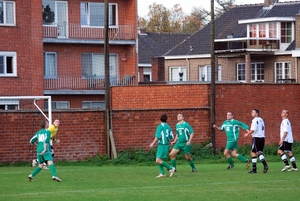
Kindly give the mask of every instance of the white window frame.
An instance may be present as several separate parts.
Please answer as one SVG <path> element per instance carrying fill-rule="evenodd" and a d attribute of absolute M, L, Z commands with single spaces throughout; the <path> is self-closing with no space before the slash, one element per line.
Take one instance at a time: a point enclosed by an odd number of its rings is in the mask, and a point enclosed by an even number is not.
<path fill-rule="evenodd" d="M 82 53 L 82 62 L 81 66 L 82 72 L 82 78 L 87 79 L 92 78 L 90 77 L 101 79 L 105 79 L 105 73 L 104 58 L 104 54 L 102 53 Z M 111 82 L 115 82 L 118 80 L 119 74 L 118 59 L 118 55 L 113 53 L 109 55 L 110 71 L 110 78 Z M 91 57 L 91 60 L 89 64 L 88 61 L 84 61 L 84 56 Z M 84 65 L 92 65 L 92 69 L 86 69 L 85 70 Z M 86 71 L 91 71 L 91 74 L 87 74 L 89 73 Z"/>
<path fill-rule="evenodd" d="M 264 71 L 264 63 L 262 62 L 252 62 L 250 63 L 251 67 L 250 74 L 251 72 L 250 78 L 251 76 L 251 82 L 264 82 L 264 79 L 256 79 L 260 76 L 258 70 L 258 64 L 263 65 L 263 71 Z M 245 83 L 246 81 L 246 65 L 245 63 L 237 63 L 236 69 L 237 75 L 237 81 L 240 82 Z M 239 76 L 243 76 L 245 79 L 241 80 L 239 80 Z M 244 75 L 239 75 L 239 72 L 242 71 L 244 72 Z M 239 67 L 243 67 L 245 69 L 239 69 Z M 264 72 L 263 73 L 263 77 L 265 76 Z M 253 72 L 254 70 L 254 74 Z M 254 80 L 253 78 L 254 76 Z"/>
<path fill-rule="evenodd" d="M 4 106 L 4 110 L 15 110 L 19 109 L 20 106 L 19 101 L 20 100 L 12 99 L 9 99 L 5 100 L 0 100 L 0 105 L 3 106 Z M 10 109 L 9 107 L 14 107 L 14 109 Z"/>
<path fill-rule="evenodd" d="M 57 78 L 57 53 L 55 52 L 44 52 L 44 78 Z M 54 56 L 54 60 L 52 65 L 50 62 L 52 62 L 48 56 Z"/>
<path fill-rule="evenodd" d="M 257 23 L 249 24 L 247 27 L 247 37 L 253 39 L 279 39 L 280 27 L 280 23 L 274 22 L 269 22 L 265 23 Z M 274 36 L 270 37 L 270 24 L 276 23 L 276 36 Z M 255 37 L 251 37 L 250 33 L 251 29 L 251 26 L 255 26 Z M 262 31 L 260 28 L 260 27 L 264 27 L 265 29 L 266 30 L 262 30 L 265 32 L 265 36 L 264 37 L 260 37 L 260 31 Z M 264 26 L 262 26 L 263 24 Z"/>
<path fill-rule="evenodd" d="M 275 62 L 275 81 L 276 83 L 278 79 L 291 79 L 291 62 L 289 61 L 285 61 L 281 62 Z M 288 72 L 285 71 L 288 70 Z M 279 68 L 281 69 L 278 69 Z"/>
<path fill-rule="evenodd" d="M 187 70 L 185 66 L 180 66 L 176 67 L 170 67 L 169 70 L 169 80 L 172 81 L 187 81 Z M 180 80 L 180 78 L 179 73 L 183 73 L 182 80 Z"/>
<path fill-rule="evenodd" d="M 86 108 L 84 109 L 91 108 L 96 108 L 105 109 L 105 101 L 82 101 L 82 108 Z M 99 104 L 102 106 L 98 107 L 95 107 L 94 103 L 95 104 Z"/>
<path fill-rule="evenodd" d="M 0 77 L 6 77 L 17 76 L 17 53 L 15 52 L 0 52 L 0 57 L 3 57 L 3 62 L 2 64 L 0 63 Z M 11 69 L 13 71 L 12 73 L 8 73 L 7 70 L 8 70 L 7 61 L 7 57 L 12 57 L 11 66 L 12 64 Z M 3 72 L 1 72 L 1 70 L 3 70 Z M 3 69 L 1 69 L 2 67 Z"/>
<path fill-rule="evenodd" d="M 206 82 L 206 81 L 211 82 L 211 66 L 209 65 L 205 65 L 207 66 L 199 66 L 199 81 Z M 218 69 L 218 80 L 216 81 L 222 81 L 222 74 L 221 70 L 222 68 L 219 64 Z M 203 80 L 203 76 L 204 74 L 204 78 Z"/>
<path fill-rule="evenodd" d="M 99 2 L 80 2 L 80 14 L 81 26 L 84 27 L 99 27 L 103 28 L 104 26 L 104 15 L 105 15 L 104 11 L 105 7 L 105 3 Z M 116 28 L 118 25 L 118 4 L 116 3 L 109 3 L 109 27 L 112 28 Z M 103 20 L 102 25 L 100 22 L 100 25 L 91 25 L 91 15 L 90 11 L 92 6 L 93 8 L 93 4 L 100 4 L 97 6 L 99 6 L 104 9 L 103 10 L 102 13 L 99 10 L 99 13 L 100 19 L 103 18 Z M 115 9 L 114 13 L 113 11 L 113 6 Z M 101 17 L 100 14 L 100 12 L 101 14 Z M 115 14 L 114 16 L 112 15 Z"/>
<path fill-rule="evenodd" d="M 280 25 L 280 34 L 281 32 L 282 33 L 281 24 L 283 23 L 288 24 L 286 23 L 291 23 L 291 27 L 290 31 L 289 29 L 290 33 L 289 35 L 288 33 L 284 35 L 284 37 L 287 42 L 282 42 L 283 35 L 281 34 L 280 37 L 281 44 L 282 43 L 288 43 L 288 44 L 292 42 L 293 41 L 295 37 L 294 36 L 294 31 L 295 29 L 294 24 L 295 26 L 294 22 L 281 22 Z M 284 30 L 288 32 L 286 29 Z"/>
<path fill-rule="evenodd" d="M 51 105 L 52 109 L 69 109 L 70 107 L 70 102 L 68 101 L 51 101 Z M 48 109 L 48 101 L 44 101 L 44 108 L 47 109 Z"/>
<path fill-rule="evenodd" d="M 152 81 L 152 71 L 151 67 L 144 67 L 143 70 L 143 75 L 149 75 L 150 78 L 149 81 Z"/>
<path fill-rule="evenodd" d="M 15 26 L 16 24 L 16 19 L 15 2 L 13 1 L 0 1 L 1 4 L 2 2 L 3 9 L 2 7 L 3 11 L 3 21 L 4 22 L 0 23 L 0 26 Z M 9 22 L 8 21 L 7 17 L 9 13 L 6 12 L 8 12 L 7 8 L 9 4 L 12 4 L 13 8 L 12 7 L 12 12 L 13 12 L 10 17 L 12 17 L 13 18 L 11 23 Z"/>

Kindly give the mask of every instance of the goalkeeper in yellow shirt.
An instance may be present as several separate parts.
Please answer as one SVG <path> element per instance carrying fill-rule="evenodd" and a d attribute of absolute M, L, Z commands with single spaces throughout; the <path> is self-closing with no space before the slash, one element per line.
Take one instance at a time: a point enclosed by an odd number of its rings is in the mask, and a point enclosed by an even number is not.
<path fill-rule="evenodd" d="M 49 126 L 48 129 L 51 133 L 50 141 L 51 151 L 52 153 L 52 157 L 54 157 L 53 142 L 59 143 L 60 141 L 60 140 L 55 138 L 58 130 L 59 124 L 60 126 L 60 121 L 57 119 L 55 119 L 52 125 Z M 32 167 L 38 166 L 37 165 L 38 163 L 37 159 L 34 159 L 32 162 Z M 43 169 L 47 169 L 46 163 L 45 165 L 44 163 Z"/>

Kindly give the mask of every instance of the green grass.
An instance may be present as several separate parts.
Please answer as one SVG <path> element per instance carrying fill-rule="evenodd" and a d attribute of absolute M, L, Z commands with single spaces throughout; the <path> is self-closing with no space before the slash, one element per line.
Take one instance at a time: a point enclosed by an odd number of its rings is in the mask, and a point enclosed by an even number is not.
<path fill-rule="evenodd" d="M 51 180 L 51 175 L 49 170 L 43 170 L 34 178 L 34 182 L 28 182 L 27 177 L 34 168 L 28 167 L 0 167 L 0 200 L 6 201 L 23 200 L 54 200 L 59 201 L 78 200 L 82 201 L 103 200 L 114 200 L 127 201 L 132 200 L 136 201 L 151 200 L 177 201 L 182 200 L 220 200 L 224 201 L 243 200 L 298 200 L 300 195 L 298 187 L 300 180 L 299 172 L 282 172 L 280 171 L 283 166 L 283 162 L 269 162 L 269 172 L 265 174 L 262 173 L 262 164 L 258 163 L 258 174 L 248 174 L 243 163 L 236 163 L 234 169 L 230 170 L 226 170 L 227 164 L 196 164 L 198 172 L 193 174 L 190 167 L 187 163 L 177 166 L 177 171 L 172 178 L 167 177 L 158 179 L 154 177 L 159 174 L 157 166 L 136 166 L 132 165 L 106 166 L 57 166 L 58 176 L 64 181 L 60 183 Z"/>

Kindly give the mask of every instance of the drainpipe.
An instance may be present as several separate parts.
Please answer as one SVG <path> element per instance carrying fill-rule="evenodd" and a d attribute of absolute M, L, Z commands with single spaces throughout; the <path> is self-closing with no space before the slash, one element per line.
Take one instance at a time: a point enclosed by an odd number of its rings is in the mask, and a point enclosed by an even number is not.
<path fill-rule="evenodd" d="M 188 58 L 186 58 L 188 71 L 187 76 L 187 81 L 191 81 L 189 80 L 190 74 L 190 62 Z"/>

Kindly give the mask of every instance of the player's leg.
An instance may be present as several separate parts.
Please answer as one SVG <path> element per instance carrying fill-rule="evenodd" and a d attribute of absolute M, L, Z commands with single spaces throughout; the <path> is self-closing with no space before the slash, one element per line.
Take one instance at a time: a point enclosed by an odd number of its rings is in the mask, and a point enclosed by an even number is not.
<path fill-rule="evenodd" d="M 38 165 L 28 177 L 29 181 L 32 182 L 34 177 L 35 176 L 41 171 L 43 166 L 43 162 L 45 161 L 43 156 L 42 155 L 38 155 L 37 160 L 39 163 Z"/>
<path fill-rule="evenodd" d="M 287 153 L 288 156 L 292 165 L 292 168 L 287 171 L 298 171 L 296 163 L 296 160 L 292 152 L 292 143 L 287 143 L 287 146 L 289 151 Z"/>
<path fill-rule="evenodd" d="M 173 166 L 176 170 L 176 155 L 180 150 L 180 145 L 177 141 L 174 146 L 169 155 L 171 160 L 171 161 L 172 168 Z"/>
<path fill-rule="evenodd" d="M 285 166 L 284 167 L 281 171 L 283 172 L 291 168 L 290 167 L 290 166 L 285 153 L 286 149 L 285 147 L 287 146 L 286 142 L 282 142 L 284 143 L 280 145 L 278 149 L 278 153 L 280 156 Z"/>
<path fill-rule="evenodd" d="M 253 173 L 257 173 L 257 153 L 256 155 L 257 151 L 256 142 L 256 138 L 252 138 L 251 150 L 251 154 L 252 160 L 251 159 L 252 165 L 252 170 L 248 173 L 252 174 Z"/>
<path fill-rule="evenodd" d="M 54 180 L 59 182 L 63 181 L 58 177 L 57 176 L 56 169 L 53 163 L 53 161 L 52 154 L 51 153 L 45 154 L 44 155 L 45 161 L 46 159 L 49 166 L 50 171 L 52 175 L 52 180 Z"/>
<path fill-rule="evenodd" d="M 223 155 L 224 153 L 224 155 L 226 159 L 229 164 L 230 165 L 226 168 L 229 170 L 233 168 L 234 167 L 234 163 L 232 159 L 231 154 L 232 150 L 234 150 L 234 144 L 231 142 L 229 142 L 227 141 L 225 149 Z"/>
<path fill-rule="evenodd" d="M 197 172 L 194 162 L 191 156 L 192 144 L 188 145 L 185 145 L 184 150 L 186 160 L 188 161 L 192 169 L 192 172 Z"/>
<path fill-rule="evenodd" d="M 268 166 L 264 155 L 263 152 L 264 147 L 265 143 L 265 138 L 258 138 L 256 144 L 258 153 L 257 151 L 257 155 L 258 157 L 262 163 L 264 167 L 263 173 L 267 173 L 268 169 Z"/>

